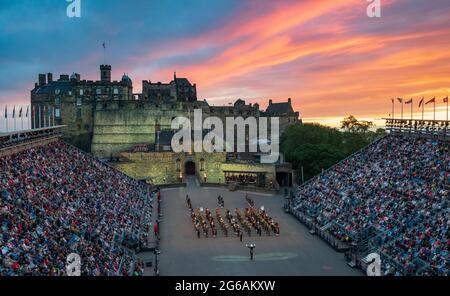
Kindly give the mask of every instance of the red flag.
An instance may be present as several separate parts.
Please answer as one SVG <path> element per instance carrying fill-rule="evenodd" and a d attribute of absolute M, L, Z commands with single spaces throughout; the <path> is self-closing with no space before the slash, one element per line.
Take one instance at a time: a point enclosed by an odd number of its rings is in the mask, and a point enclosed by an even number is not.
<path fill-rule="evenodd" d="M 448 96 L 443 99 L 444 103 L 448 103 Z"/>
<path fill-rule="evenodd" d="M 419 109 L 421 107 L 424 101 L 424 98 L 422 98 L 419 103 Z"/>
<path fill-rule="evenodd" d="M 411 104 L 413 101 L 412 97 L 410 100 L 406 101 L 405 100 L 405 104 Z"/>
<path fill-rule="evenodd" d="M 403 99 L 401 98 L 397 98 L 397 99 L 401 104 L 403 101 Z"/>
<path fill-rule="evenodd" d="M 434 103 L 435 103 L 435 97 L 433 97 L 433 98 L 425 103 L 425 104 Z"/>

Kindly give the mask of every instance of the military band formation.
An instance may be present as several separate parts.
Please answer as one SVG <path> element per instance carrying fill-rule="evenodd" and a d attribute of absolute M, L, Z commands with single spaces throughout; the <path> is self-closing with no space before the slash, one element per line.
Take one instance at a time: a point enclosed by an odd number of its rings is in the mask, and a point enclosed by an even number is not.
<path fill-rule="evenodd" d="M 198 207 L 194 208 L 191 201 L 190 197 L 186 194 L 186 202 L 189 209 L 192 222 L 197 238 L 206 237 L 214 237 L 221 236 L 230 237 L 234 236 L 242 240 L 244 234 L 250 237 L 254 235 L 280 236 L 280 228 L 279 223 L 269 216 L 263 207 L 257 208 L 253 199 L 246 194 L 245 199 L 248 206 L 243 211 L 237 207 L 232 213 L 229 209 L 225 209 L 225 202 L 223 197 L 219 195 L 217 199 L 218 203 L 214 213 L 208 208 Z"/>

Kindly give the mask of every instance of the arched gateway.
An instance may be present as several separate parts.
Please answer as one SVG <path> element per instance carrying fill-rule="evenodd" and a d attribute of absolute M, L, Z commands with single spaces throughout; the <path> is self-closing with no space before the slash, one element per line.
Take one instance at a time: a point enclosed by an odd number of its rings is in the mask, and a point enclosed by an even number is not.
<path fill-rule="evenodd" d="M 194 175 L 196 174 L 196 170 L 195 163 L 192 161 L 187 161 L 185 164 L 185 174 L 188 175 Z"/>

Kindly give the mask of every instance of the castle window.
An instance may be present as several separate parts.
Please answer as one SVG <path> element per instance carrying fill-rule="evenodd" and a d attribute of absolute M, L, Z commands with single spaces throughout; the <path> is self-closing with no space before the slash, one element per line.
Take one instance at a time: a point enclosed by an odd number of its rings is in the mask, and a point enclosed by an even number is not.
<path fill-rule="evenodd" d="M 102 93 L 101 88 L 97 88 L 96 90 L 96 94 L 99 95 Z"/>
<path fill-rule="evenodd" d="M 81 89 L 79 91 L 80 96 L 84 95 L 84 91 L 85 90 Z"/>
<path fill-rule="evenodd" d="M 81 108 L 77 108 L 76 118 L 79 119 L 81 119 L 81 114 L 82 116 L 81 112 Z"/>
<path fill-rule="evenodd" d="M 55 105 L 60 105 L 60 99 L 61 98 L 57 97 L 55 99 Z"/>
<path fill-rule="evenodd" d="M 82 98 L 78 97 L 80 98 L 77 98 L 76 104 L 77 106 L 81 106 L 82 104 Z"/>
<path fill-rule="evenodd" d="M 58 108 L 55 108 L 55 118 L 60 118 L 60 108 L 56 107 Z"/>
<path fill-rule="evenodd" d="M 72 95 L 72 91 L 70 89 L 68 92 L 69 97 L 70 96 Z"/>
<path fill-rule="evenodd" d="M 177 159 L 176 162 L 176 170 L 179 171 L 180 171 L 180 161 L 181 163 L 180 159 Z"/>
<path fill-rule="evenodd" d="M 204 171 L 205 169 L 204 164 L 204 160 L 202 157 L 200 160 L 200 171 Z"/>
<path fill-rule="evenodd" d="M 118 88 L 114 88 L 113 91 L 113 93 L 117 95 L 119 92 Z"/>

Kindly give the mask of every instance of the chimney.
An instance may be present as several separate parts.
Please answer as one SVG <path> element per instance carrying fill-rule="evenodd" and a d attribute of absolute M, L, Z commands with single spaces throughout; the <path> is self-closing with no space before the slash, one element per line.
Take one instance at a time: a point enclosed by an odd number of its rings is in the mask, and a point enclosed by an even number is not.
<path fill-rule="evenodd" d="M 46 84 L 46 75 L 44 74 L 39 74 L 38 76 L 38 80 L 39 86 L 42 86 Z"/>
<path fill-rule="evenodd" d="M 272 105 L 272 99 L 269 100 L 269 105 Z"/>
<path fill-rule="evenodd" d="M 53 77 L 52 73 L 47 73 L 47 81 L 50 85 L 51 82 L 53 82 Z"/>
<path fill-rule="evenodd" d="M 291 104 L 291 98 L 288 98 L 288 103 Z"/>

